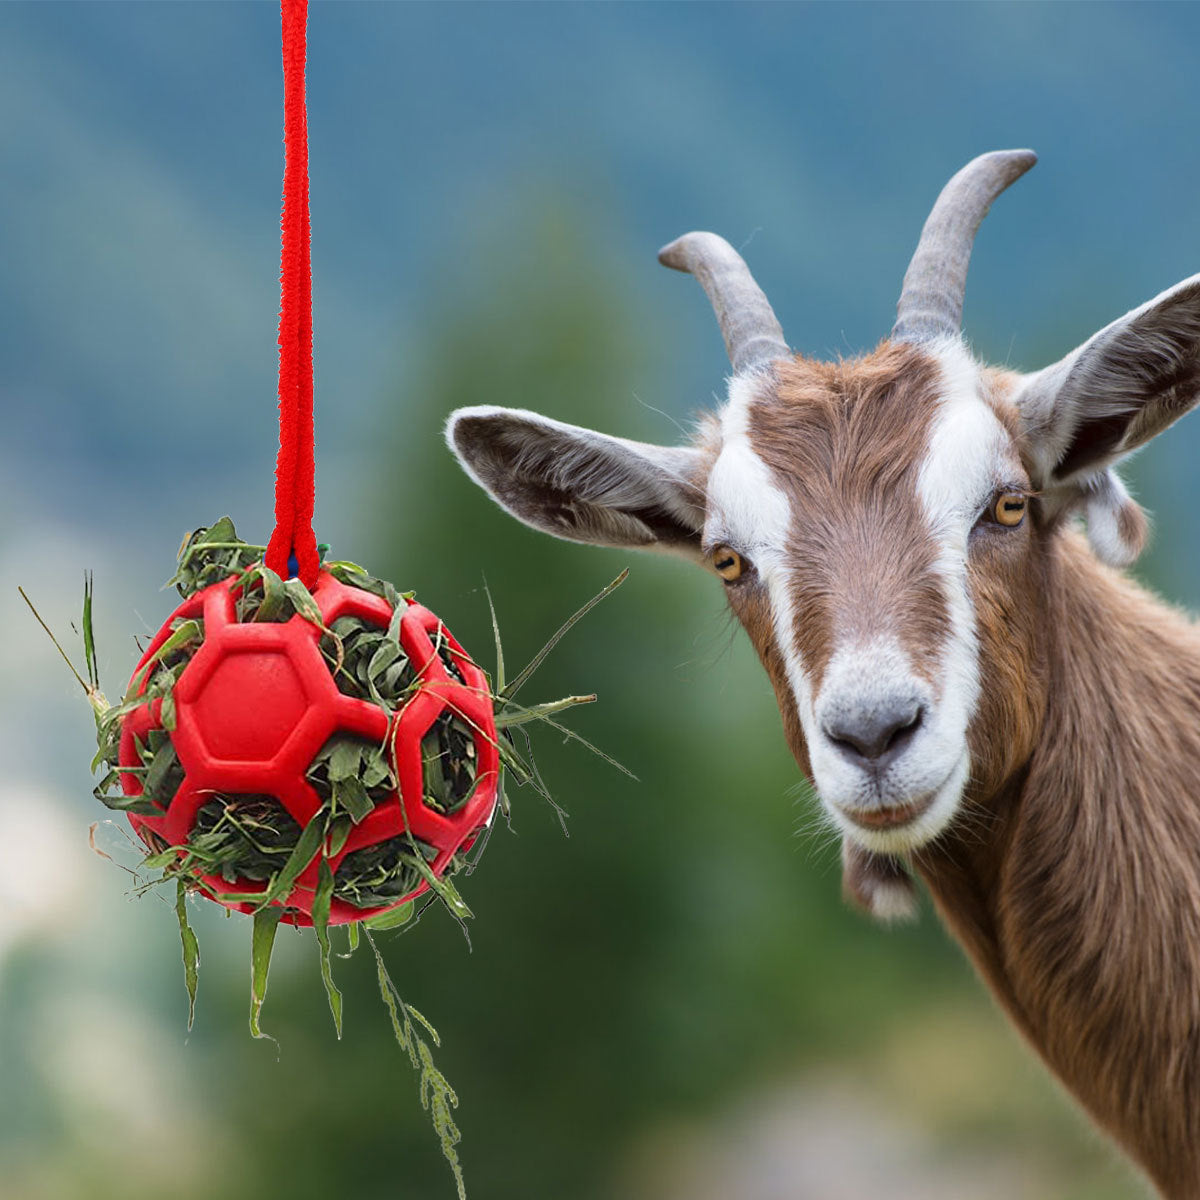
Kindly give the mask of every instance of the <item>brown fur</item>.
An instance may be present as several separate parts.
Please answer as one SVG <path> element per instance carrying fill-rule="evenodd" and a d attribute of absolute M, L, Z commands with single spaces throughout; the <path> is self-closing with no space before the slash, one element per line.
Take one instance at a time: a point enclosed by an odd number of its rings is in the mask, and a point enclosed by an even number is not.
<path fill-rule="evenodd" d="M 962 810 L 947 833 L 913 857 L 944 920 L 1023 1034 L 1100 1125 L 1124 1147 L 1171 1200 L 1200 1196 L 1200 794 L 1200 630 L 1095 559 L 1079 535 L 1035 502 L 1020 530 L 976 530 L 969 559 L 983 689 L 968 736 L 973 769 Z M 869 358 L 842 366 L 796 361 L 777 365 L 775 394 L 750 412 L 754 447 L 790 493 L 795 523 L 789 554 L 797 595 L 799 647 L 818 684 L 837 632 L 891 628 L 928 672 L 934 667 L 948 618 L 932 567 L 933 546 L 915 508 L 895 500 L 912 490 L 936 401 L 937 377 L 932 362 L 912 347 L 886 345 Z M 808 753 L 765 598 L 753 589 L 731 589 L 731 599 L 772 680 L 790 745 L 801 768 L 810 774 Z M 894 859 L 848 855 L 846 886 L 860 900 L 882 884 L 905 885 Z M 988 398 L 1020 448 L 1017 416 L 1004 399 L 1010 382 L 1000 373 L 987 373 Z"/>
<path fill-rule="evenodd" d="M 1180 616 L 1097 562 L 1075 532 L 1052 529 L 1035 550 L 1040 584 L 1028 601 L 1042 613 L 1038 677 L 1032 677 L 1028 708 L 1043 712 L 1030 753 L 1002 787 L 972 786 L 968 800 L 988 815 L 987 833 L 974 832 L 965 821 L 916 858 L 941 914 L 1026 1037 L 1099 1123 L 1142 1165 L 1167 1197 L 1200 1196 L 1200 807 L 1194 773 L 1200 758 L 1200 633 Z"/>

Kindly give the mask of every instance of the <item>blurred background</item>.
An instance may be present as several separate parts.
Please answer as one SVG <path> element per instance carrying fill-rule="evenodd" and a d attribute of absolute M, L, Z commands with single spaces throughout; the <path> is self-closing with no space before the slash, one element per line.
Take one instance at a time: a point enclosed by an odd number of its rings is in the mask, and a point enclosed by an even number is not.
<path fill-rule="evenodd" d="M 727 366 L 712 314 L 696 282 L 658 268 L 654 250 L 686 229 L 713 228 L 742 248 L 798 350 L 826 357 L 866 351 L 889 330 L 901 277 L 928 209 L 947 176 L 981 150 L 1032 145 L 1042 164 L 999 202 L 979 237 L 967 298 L 967 332 L 984 358 L 1034 369 L 1200 266 L 1195 5 L 316 4 L 311 11 L 309 79 L 316 322 L 319 537 L 430 603 L 486 664 L 492 660 L 483 579 L 493 591 L 510 664 L 525 661 L 567 614 L 628 564 L 631 579 L 560 646 L 536 680 L 540 698 L 595 689 L 601 700 L 572 723 L 640 776 L 637 784 L 575 746 L 540 738 L 542 771 L 570 815 L 570 838 L 538 797 L 514 790 L 514 835 L 500 828 L 467 892 L 472 949 L 439 911 L 384 947 L 399 988 L 443 1033 L 439 1063 L 461 1092 L 462 1155 L 472 1200 L 794 1200 L 800 1198 L 1136 1198 L 1143 1189 L 1023 1049 L 927 908 L 916 927 L 883 932 L 841 906 L 837 856 L 785 746 L 768 684 L 712 581 L 684 564 L 551 542 L 505 518 L 457 469 L 439 438 L 445 414 L 459 403 L 515 404 L 638 439 L 673 441 L 720 391 Z M 388 1197 L 447 1200 L 453 1188 L 363 956 L 337 964 L 347 996 L 346 1037 L 334 1039 L 311 935 L 281 934 L 264 1019 L 279 1047 L 248 1037 L 249 924 L 200 901 L 191 906 L 203 953 L 197 1022 L 189 1036 L 176 925 L 166 896 L 131 900 L 128 876 L 90 851 L 92 721 L 86 702 L 15 593 L 21 583 L 72 646 L 84 568 L 94 569 L 101 668 L 109 693 L 119 692 L 136 658 L 133 635 L 156 628 L 173 603 L 163 590 L 181 534 L 228 511 L 251 542 L 269 535 L 273 478 L 281 106 L 277 8 L 269 3 L 15 3 L 0 4 L 0 758 L 0 1191 L 7 1200 Z M 1129 473 L 1158 530 L 1138 573 L 1174 602 L 1197 603 L 1196 420 L 1151 445 Z"/>

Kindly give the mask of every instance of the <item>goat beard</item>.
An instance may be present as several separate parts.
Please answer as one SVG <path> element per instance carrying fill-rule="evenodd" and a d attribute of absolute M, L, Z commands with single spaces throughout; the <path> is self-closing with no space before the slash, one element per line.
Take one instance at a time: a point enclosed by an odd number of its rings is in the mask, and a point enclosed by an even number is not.
<path fill-rule="evenodd" d="M 843 874 L 842 878 L 843 896 L 849 903 L 886 924 L 916 920 L 918 907 L 917 889 L 912 876 L 902 861 L 896 856 L 874 853 L 843 838 L 842 849 Z"/>

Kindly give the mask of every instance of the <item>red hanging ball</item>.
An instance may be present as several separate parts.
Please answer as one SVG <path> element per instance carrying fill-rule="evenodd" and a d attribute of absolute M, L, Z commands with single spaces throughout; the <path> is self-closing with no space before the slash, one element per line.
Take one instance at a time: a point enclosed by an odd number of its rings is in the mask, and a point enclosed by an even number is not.
<path fill-rule="evenodd" d="M 289 894 L 279 900 L 287 923 L 309 925 L 322 859 L 335 876 L 350 855 L 403 838 L 422 847 L 433 875 L 442 876 L 455 856 L 468 850 L 490 821 L 496 808 L 500 765 L 489 680 L 432 612 L 400 596 L 399 641 L 414 678 L 396 711 L 340 690 L 321 642 L 338 618 L 351 617 L 386 632 L 395 612 L 387 599 L 342 582 L 323 569 L 312 592 L 325 629 L 299 613 L 282 622 L 237 620 L 237 577 L 207 586 L 184 601 L 167 620 L 142 657 L 131 681 L 132 695 L 145 694 L 151 664 L 182 621 L 202 622 L 203 640 L 175 680 L 166 715 L 161 697 L 132 710 L 123 718 L 120 741 L 121 788 L 127 797 L 143 794 L 144 748 L 153 730 L 167 732 L 183 775 L 161 816 L 128 814 L 134 829 L 151 848 L 177 847 L 185 854 L 201 809 L 215 797 L 236 806 L 239 798 L 276 801 L 302 831 L 322 812 L 324 802 L 309 776 L 315 760 L 334 735 L 351 735 L 367 744 L 390 747 L 391 783 L 332 853 L 328 838 L 297 878 Z M 448 718 L 470 738 L 471 790 L 452 811 L 437 811 L 426 786 L 429 734 Z M 266 891 L 265 881 L 198 872 L 201 889 L 213 900 L 240 911 L 254 910 L 252 895 Z M 429 888 L 425 879 L 395 901 L 363 908 L 333 893 L 329 923 L 350 923 L 393 910 Z"/>

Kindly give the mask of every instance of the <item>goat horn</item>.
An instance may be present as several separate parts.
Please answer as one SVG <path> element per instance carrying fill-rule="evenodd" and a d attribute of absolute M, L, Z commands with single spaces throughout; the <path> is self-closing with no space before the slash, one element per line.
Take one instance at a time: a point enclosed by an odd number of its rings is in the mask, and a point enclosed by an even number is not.
<path fill-rule="evenodd" d="M 780 326 L 766 297 L 753 278 L 744 260 L 726 240 L 710 232 L 691 232 L 675 240 L 659 251 L 657 260 L 665 266 L 694 275 L 703 287 L 715 311 L 733 370 L 737 374 L 773 360 L 791 356 Z"/>
<path fill-rule="evenodd" d="M 960 334 L 967 271 L 976 232 L 996 197 L 1037 162 L 1037 155 L 1028 149 L 990 152 L 972 160 L 946 183 L 922 230 L 920 241 L 905 275 L 895 323 L 891 336 L 893 340 L 911 343 Z"/>

